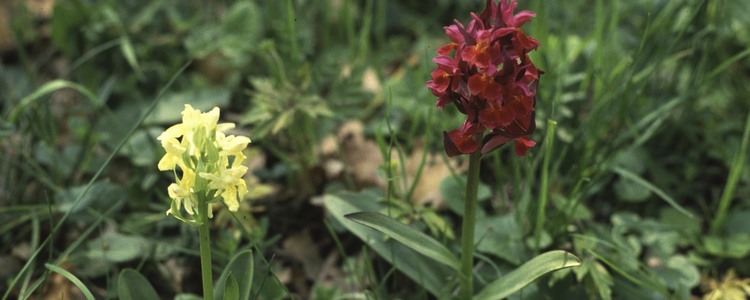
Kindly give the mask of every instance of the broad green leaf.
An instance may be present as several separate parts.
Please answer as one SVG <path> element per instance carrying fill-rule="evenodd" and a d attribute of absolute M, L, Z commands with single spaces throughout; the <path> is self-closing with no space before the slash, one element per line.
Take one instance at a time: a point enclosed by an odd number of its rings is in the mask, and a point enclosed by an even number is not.
<path fill-rule="evenodd" d="M 496 256 L 516 265 L 520 264 L 529 257 L 525 255 L 526 248 L 524 247 L 523 232 L 516 219 L 512 213 L 504 216 L 478 217 L 475 226 L 475 244 L 478 251 Z"/>
<path fill-rule="evenodd" d="M 703 241 L 706 251 L 711 254 L 721 257 L 726 257 L 740 259 L 750 254 L 750 234 L 746 233 L 741 233 L 725 236 L 720 236 L 712 235 L 704 237 Z"/>
<path fill-rule="evenodd" d="M 150 252 L 151 244 L 148 240 L 140 236 L 132 235 L 126 235 L 118 233 L 112 233 L 100 237 L 88 243 L 89 250 L 85 253 L 87 257 L 94 260 L 102 260 L 114 263 L 119 263 L 129 261 L 146 255 Z"/>
<path fill-rule="evenodd" d="M 161 128 L 153 127 L 145 129 L 141 129 L 133 133 L 133 134 L 121 151 L 122 154 L 130 159 L 134 165 L 142 167 L 151 167 L 157 164 L 163 153 L 156 139 L 163 131 Z"/>
<path fill-rule="evenodd" d="M 123 197 L 123 192 L 121 188 L 114 185 L 108 180 L 104 180 L 93 183 L 90 187 L 86 186 L 71 187 L 58 193 L 55 198 L 59 210 L 63 212 L 77 213 L 89 208 L 93 207 L 100 211 L 110 208 Z M 87 188 L 88 187 L 88 192 L 84 195 L 82 195 Z"/>
<path fill-rule="evenodd" d="M 449 208 L 458 214 L 463 216 L 467 176 L 463 175 L 464 176 L 457 176 L 447 177 L 440 182 L 440 192 Z M 492 194 L 490 188 L 486 185 L 480 182 L 477 193 L 477 198 L 479 202 L 490 198 Z M 485 213 L 480 209 L 477 213 L 480 217 Z"/>
<path fill-rule="evenodd" d="M 260 255 L 254 257 L 254 267 L 253 286 L 257 288 L 252 293 L 253 299 L 266 299 L 270 300 L 291 299 L 288 291 L 284 285 L 274 276 L 272 262 L 266 260 Z"/>
<path fill-rule="evenodd" d="M 95 300 L 94 296 L 90 291 L 76 276 L 64 269 L 56 265 L 48 263 L 45 263 L 45 267 L 51 271 L 55 272 L 61 275 L 70 281 L 79 288 L 87 300 Z"/>
<path fill-rule="evenodd" d="M 240 298 L 239 291 L 239 287 L 237 281 L 234 277 L 231 272 L 230 272 L 225 283 L 224 287 L 224 291 L 223 299 L 226 300 L 239 300 Z"/>
<path fill-rule="evenodd" d="M 393 239 L 388 238 L 382 233 L 369 227 L 360 225 L 346 219 L 343 215 L 361 211 L 376 211 L 383 208 L 377 201 L 382 195 L 369 191 L 364 191 L 359 193 L 342 193 L 334 195 L 326 195 L 324 199 L 325 207 L 336 221 L 367 244 L 372 249 L 419 285 L 436 296 L 449 294 L 456 284 L 455 271 L 424 256 Z"/>
<path fill-rule="evenodd" d="M 578 266 L 582 263 L 576 256 L 567 252 L 560 250 L 544 253 L 527 262 L 509 273 L 490 283 L 478 294 L 473 298 L 476 300 L 491 300 L 502 299 L 521 289 L 541 276 L 556 270 Z"/>
<path fill-rule="evenodd" d="M 652 192 L 647 188 L 640 184 L 630 179 L 624 178 L 618 178 L 614 185 L 614 191 L 617 196 L 617 198 L 626 202 L 634 202 L 634 203 L 647 201 Z"/>
<path fill-rule="evenodd" d="M 460 262 L 445 246 L 433 238 L 419 231 L 382 214 L 374 212 L 359 212 L 345 215 L 346 218 L 375 229 L 402 243 L 408 247 L 422 254 L 457 270 L 460 270 Z"/>
<path fill-rule="evenodd" d="M 118 277 L 118 295 L 121 300 L 143 300 L 160 299 L 159 296 L 153 287 L 143 275 L 134 269 L 127 268 L 121 271 Z"/>
<path fill-rule="evenodd" d="M 253 284 L 254 264 L 252 250 L 244 250 L 237 253 L 229 262 L 215 285 L 217 287 L 214 292 L 214 299 L 240 299 L 244 300 L 250 298 L 250 294 Z M 237 287 L 237 294 L 236 298 L 231 298 L 233 295 L 227 295 L 223 287 L 231 287 L 231 281 L 234 280 Z"/>
<path fill-rule="evenodd" d="M 654 271 L 660 278 L 664 279 L 665 283 L 673 290 L 678 290 L 689 291 L 700 283 L 700 272 L 696 266 L 687 258 L 681 255 L 675 255 L 665 260 L 663 264 L 655 268 Z"/>

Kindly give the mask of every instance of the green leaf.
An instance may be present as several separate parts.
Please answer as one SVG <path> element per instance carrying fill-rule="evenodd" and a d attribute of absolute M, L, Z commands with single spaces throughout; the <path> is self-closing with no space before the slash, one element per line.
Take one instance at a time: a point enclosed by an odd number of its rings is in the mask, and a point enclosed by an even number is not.
<path fill-rule="evenodd" d="M 143 275 L 136 270 L 128 268 L 121 271 L 118 277 L 118 295 L 121 300 L 143 300 L 160 299 L 159 296 L 153 287 Z"/>
<path fill-rule="evenodd" d="M 143 256 L 148 254 L 151 247 L 151 243 L 143 237 L 134 235 L 126 235 L 118 233 L 112 233 L 100 237 L 88 243 L 89 250 L 85 253 L 87 257 L 94 260 L 102 260 L 114 263 L 119 263 L 129 261 Z"/>
<path fill-rule="evenodd" d="M 646 188 L 657 195 L 674 208 L 686 216 L 692 219 L 697 220 L 697 218 L 689 211 L 678 204 L 677 204 L 675 200 L 660 189 L 636 174 L 632 172 L 619 167 L 613 167 L 612 170 L 624 178 L 631 180 L 636 183 Z"/>
<path fill-rule="evenodd" d="M 70 88 L 79 92 L 89 100 L 94 107 L 99 107 L 100 102 L 94 93 L 82 85 L 72 82 L 64 80 L 55 80 L 48 82 L 40 87 L 31 94 L 23 98 L 11 113 L 8 119 L 10 123 L 13 123 L 20 113 L 29 105 L 39 100 L 44 96 L 60 89 Z"/>
<path fill-rule="evenodd" d="M 528 258 L 525 254 L 527 250 L 524 246 L 523 233 L 514 215 L 509 214 L 504 216 L 482 217 L 478 217 L 475 226 L 475 243 L 477 251 L 494 255 L 514 264 L 518 265 Z"/>
<path fill-rule="evenodd" d="M 440 192 L 449 208 L 463 217 L 463 213 L 465 200 L 467 176 L 457 176 L 447 177 L 440 182 Z M 480 182 L 477 193 L 477 200 L 480 202 L 490 198 L 492 194 L 490 188 L 486 185 Z M 480 209 L 478 213 L 480 217 L 485 213 Z"/>
<path fill-rule="evenodd" d="M 561 250 L 544 253 L 527 262 L 509 273 L 490 283 L 478 294 L 473 298 L 476 300 L 486 300 L 502 299 L 519 290 L 543 275 L 559 269 L 573 267 L 581 265 L 581 261 L 574 255 Z"/>
<path fill-rule="evenodd" d="M 120 39 L 121 50 L 126 60 L 133 70 L 135 71 L 138 78 L 144 78 L 141 68 L 138 62 L 136 54 L 131 41 L 127 35 L 123 35 Z"/>
<path fill-rule="evenodd" d="M 90 291 L 76 276 L 64 269 L 56 265 L 48 263 L 45 263 L 45 267 L 51 271 L 55 272 L 61 275 L 70 281 L 79 288 L 87 300 L 95 300 L 94 296 Z"/>
<path fill-rule="evenodd" d="M 240 298 L 239 291 L 239 287 L 237 282 L 231 272 L 230 272 L 225 283 L 224 288 L 224 294 L 223 299 L 226 300 L 239 300 Z"/>
<path fill-rule="evenodd" d="M 725 236 L 720 236 L 712 235 L 704 237 L 703 242 L 708 253 L 721 257 L 740 259 L 750 254 L 750 234 L 746 233 L 741 233 Z"/>
<path fill-rule="evenodd" d="M 372 249 L 419 285 L 436 296 L 449 294 L 455 286 L 455 271 L 424 256 L 393 239 L 388 238 L 377 230 L 348 221 L 343 215 L 360 211 L 375 211 L 383 208 L 377 201 L 383 195 L 370 191 L 365 191 L 357 193 L 342 193 L 334 195 L 325 195 L 324 203 L 331 216 L 340 224 L 363 241 Z"/>
<path fill-rule="evenodd" d="M 253 284 L 254 264 L 252 250 L 244 250 L 237 253 L 229 262 L 214 286 L 230 288 L 234 279 L 237 290 L 236 297 L 231 294 L 227 295 L 227 291 L 221 288 L 214 289 L 214 299 L 249 299 L 251 290 Z"/>
<path fill-rule="evenodd" d="M 445 246 L 433 238 L 419 231 L 382 214 L 374 212 L 358 212 L 345 215 L 346 218 L 375 229 L 402 243 L 408 247 L 422 254 L 457 270 L 460 270 L 460 262 Z"/>
<path fill-rule="evenodd" d="M 696 266 L 686 257 L 681 255 L 677 255 L 670 257 L 661 265 L 653 269 L 660 278 L 664 279 L 666 284 L 671 288 L 675 290 L 683 290 L 687 291 L 693 288 L 699 284 L 701 277 L 700 272 Z"/>
<path fill-rule="evenodd" d="M 102 180 L 94 183 L 89 186 L 78 186 L 69 188 L 58 193 L 55 197 L 58 209 L 62 212 L 78 213 L 83 211 L 88 208 L 94 207 L 98 210 L 103 211 L 111 207 L 123 197 L 123 192 L 122 188 L 116 186 L 108 180 Z M 83 194 L 88 188 L 88 192 Z"/>

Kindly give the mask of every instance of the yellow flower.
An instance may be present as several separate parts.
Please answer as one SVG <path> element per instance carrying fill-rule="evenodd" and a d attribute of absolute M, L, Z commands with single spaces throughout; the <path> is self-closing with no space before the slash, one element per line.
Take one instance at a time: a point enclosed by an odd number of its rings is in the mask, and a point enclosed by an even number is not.
<path fill-rule="evenodd" d="M 184 169 L 183 174 L 181 179 L 177 179 L 177 183 L 173 183 L 167 188 L 169 196 L 175 201 L 176 207 L 184 207 L 188 214 L 193 215 L 194 211 L 193 207 L 197 205 L 197 200 L 195 197 L 193 187 L 195 183 L 195 173 L 189 169 Z M 167 211 L 167 215 L 172 214 L 177 214 L 170 209 Z"/>
<path fill-rule="evenodd" d="M 165 156 L 158 162 L 158 169 L 162 171 L 170 170 L 174 170 L 175 165 L 179 165 L 183 170 L 185 167 L 183 161 L 182 156 L 186 149 L 176 138 L 170 137 L 161 140 L 161 143 L 166 152 Z"/>
<path fill-rule="evenodd" d="M 215 195 L 219 195 L 220 194 L 230 211 L 237 211 L 239 207 L 239 201 L 243 199 L 248 192 L 247 186 L 243 177 L 249 168 L 242 166 L 236 166 L 236 167 L 221 169 L 215 173 L 200 173 L 199 175 L 204 178 L 209 180 L 208 188 L 216 190 Z"/>
<path fill-rule="evenodd" d="M 243 136 L 225 135 L 225 131 L 232 129 L 235 125 L 231 123 L 218 124 L 219 116 L 219 108 L 214 108 L 208 112 L 204 113 L 186 104 L 182 115 L 182 123 L 174 125 L 168 128 L 157 138 L 161 143 L 166 153 L 158 163 L 158 170 L 174 170 L 176 177 L 176 183 L 172 183 L 167 189 L 169 196 L 173 201 L 173 206 L 166 212 L 183 221 L 193 222 L 182 217 L 180 210 L 184 209 L 191 216 L 197 214 L 199 205 L 206 205 L 220 196 L 231 211 L 237 211 L 240 202 L 248 192 L 247 186 L 243 177 L 248 168 L 242 165 L 246 158 L 243 151 L 251 141 Z M 207 217 L 213 217 L 210 208 Z"/>
<path fill-rule="evenodd" d="M 231 135 L 225 137 L 223 133 L 217 133 L 217 140 L 221 149 L 220 155 L 228 157 L 229 156 L 233 156 L 234 160 L 231 167 L 237 166 L 242 164 L 246 158 L 242 151 L 244 150 L 251 141 L 249 138 L 242 136 L 237 136 Z"/>

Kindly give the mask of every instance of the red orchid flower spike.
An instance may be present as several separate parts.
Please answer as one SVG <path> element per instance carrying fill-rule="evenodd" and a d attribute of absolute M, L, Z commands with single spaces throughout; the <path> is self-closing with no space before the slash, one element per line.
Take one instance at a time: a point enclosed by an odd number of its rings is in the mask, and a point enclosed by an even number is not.
<path fill-rule="evenodd" d="M 446 153 L 450 156 L 474 153 L 480 146 L 483 154 L 491 151 L 506 143 L 513 141 L 515 145 L 515 153 L 519 156 L 524 156 L 528 150 L 536 144 L 527 137 L 535 130 L 535 103 L 539 77 L 543 72 L 535 67 L 527 54 L 540 46 L 538 41 L 524 33 L 521 26 L 531 20 L 536 14 L 526 10 L 513 14 L 517 5 L 515 0 L 501 0 L 497 4 L 492 0 L 487 0 L 485 10 L 478 15 L 473 12 L 468 27 L 456 20 L 452 25 L 444 27 L 446 34 L 451 42 L 439 48 L 433 61 L 438 66 L 432 73 L 432 79 L 425 84 L 438 99 L 436 105 L 441 108 L 453 103 L 467 118 L 461 128 L 444 133 L 444 142 Z"/>

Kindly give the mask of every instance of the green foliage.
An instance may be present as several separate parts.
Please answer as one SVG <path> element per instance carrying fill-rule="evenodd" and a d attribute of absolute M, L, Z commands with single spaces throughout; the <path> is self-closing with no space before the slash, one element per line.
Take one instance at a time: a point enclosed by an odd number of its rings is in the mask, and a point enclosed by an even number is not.
<path fill-rule="evenodd" d="M 214 299 L 251 299 L 251 290 L 253 286 L 253 277 L 255 268 L 253 255 L 250 250 L 243 250 L 234 255 L 225 268 L 215 285 Z"/>
<path fill-rule="evenodd" d="M 435 239 L 386 216 L 375 212 L 358 212 L 345 215 L 344 217 L 348 219 L 375 229 L 400 242 L 419 253 L 446 265 L 457 271 L 460 267 L 459 261 L 448 249 Z"/>
<path fill-rule="evenodd" d="M 139 299 L 146 300 L 159 299 L 159 296 L 146 277 L 136 270 L 127 268 L 121 271 L 119 274 L 117 283 L 118 287 L 118 298 L 125 300 L 135 300 Z"/>
<path fill-rule="evenodd" d="M 48 269 L 61 275 L 73 283 L 83 293 L 84 297 L 88 300 L 93 300 L 95 299 L 93 295 L 89 289 L 85 286 L 83 282 L 74 275 L 68 271 L 58 266 L 52 264 L 46 263 L 45 266 Z"/>
<path fill-rule="evenodd" d="M 519 290 L 541 276 L 550 272 L 561 269 L 579 266 L 581 262 L 577 257 L 569 253 L 562 251 L 552 251 L 540 255 L 525 263 L 507 274 L 502 275 L 500 278 L 486 285 L 473 299 L 501 299 L 506 297 Z"/>
<path fill-rule="evenodd" d="M 442 295 L 448 293 L 456 284 L 450 268 L 444 265 L 432 263 L 432 261 L 418 252 L 400 243 L 393 239 L 389 239 L 380 232 L 374 229 L 360 225 L 348 220 L 344 216 L 353 213 L 364 211 L 375 211 L 379 208 L 376 200 L 378 195 L 371 192 L 362 192 L 354 194 L 350 193 L 338 195 L 327 195 L 324 201 L 326 207 L 331 213 L 332 217 L 349 231 L 356 235 L 384 259 L 391 262 L 393 266 L 420 284 L 421 287 L 436 295 Z"/>
<path fill-rule="evenodd" d="M 241 123 L 237 129 L 251 136 L 258 159 L 247 183 L 272 189 L 233 216 L 220 207 L 214 211 L 214 269 L 231 271 L 241 299 L 335 298 L 447 298 L 454 294 L 458 281 L 451 268 L 425 256 L 392 237 L 343 217 L 351 212 L 376 211 L 399 221 L 379 224 L 398 231 L 430 233 L 440 253 L 457 253 L 466 182 L 459 157 L 437 189 L 443 201 L 428 205 L 413 202 L 414 179 L 401 162 L 416 148 L 425 155 L 442 152 L 441 131 L 461 124 L 455 107 L 439 111 L 424 82 L 429 79 L 435 48 L 446 41 L 442 27 L 483 7 L 484 1 L 434 1 L 426 10 L 423 1 L 123 1 L 59 0 L 47 11 L 18 0 L 0 4 L 0 30 L 9 29 L 10 49 L 0 35 L 0 209 L 1 269 L 0 286 L 4 299 L 44 298 L 50 272 L 58 273 L 88 297 L 155 298 L 197 299 L 200 289 L 190 282 L 177 286 L 171 274 L 190 270 L 197 259 L 197 234 L 163 216 L 169 205 L 166 187 L 172 178 L 154 167 L 163 153 L 155 137 L 178 119 L 184 103 L 203 110 L 221 106 L 222 120 Z M 512 158 L 511 146 L 483 158 L 475 241 L 477 290 L 492 298 L 591 298 L 684 299 L 708 294 L 705 282 L 717 282 L 711 290 L 732 292 L 750 277 L 750 203 L 749 127 L 750 7 L 742 1 L 615 1 L 593 0 L 549 1 L 519 1 L 519 9 L 532 9 L 538 15 L 523 28 L 543 46 L 529 55 L 545 73 L 541 78 L 536 108 L 538 129 L 532 137 L 538 144 L 525 159 Z M 341 161 L 343 146 L 323 158 L 320 142 L 350 118 L 365 122 L 364 139 L 376 138 L 385 162 L 384 184 L 361 192 L 348 173 L 324 177 L 327 163 Z M 513 293 L 507 287 L 522 282 L 512 270 L 560 248 L 580 258 L 581 266 L 554 272 Z M 304 230 L 312 236 L 331 277 L 300 277 L 302 266 L 283 245 L 288 235 Z M 217 277 L 216 292 L 233 285 L 228 272 Z M 418 177 L 432 177 L 423 158 Z M 724 282 L 720 279 L 731 268 L 737 272 Z"/>

